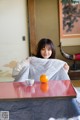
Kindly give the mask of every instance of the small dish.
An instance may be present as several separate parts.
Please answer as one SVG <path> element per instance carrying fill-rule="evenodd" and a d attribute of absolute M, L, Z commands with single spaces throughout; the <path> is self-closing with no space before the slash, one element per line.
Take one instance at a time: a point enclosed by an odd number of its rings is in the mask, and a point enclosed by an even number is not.
<path fill-rule="evenodd" d="M 24 82 L 26 82 L 28 86 L 32 86 L 34 83 L 34 79 L 26 79 L 26 81 Z"/>

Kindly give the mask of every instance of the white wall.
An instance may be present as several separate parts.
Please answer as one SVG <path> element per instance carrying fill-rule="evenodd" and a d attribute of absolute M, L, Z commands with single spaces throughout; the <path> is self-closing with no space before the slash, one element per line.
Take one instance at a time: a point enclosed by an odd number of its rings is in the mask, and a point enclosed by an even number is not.
<path fill-rule="evenodd" d="M 26 0 L 0 0 L 0 77 L 7 76 L 9 76 L 11 74 L 12 68 L 15 65 L 16 61 L 21 61 L 21 60 L 26 58 L 29 54 L 29 49 L 28 45 L 29 47 L 28 38 L 28 32 L 27 15 L 27 5 Z M 26 41 L 22 41 L 22 36 L 25 36 L 26 37 Z M 4 74 L 5 73 L 7 74 Z"/>

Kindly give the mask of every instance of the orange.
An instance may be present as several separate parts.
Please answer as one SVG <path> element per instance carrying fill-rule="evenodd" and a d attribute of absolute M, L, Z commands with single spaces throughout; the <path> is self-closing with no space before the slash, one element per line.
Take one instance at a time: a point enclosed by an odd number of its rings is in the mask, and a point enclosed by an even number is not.
<path fill-rule="evenodd" d="M 49 87 L 48 84 L 49 83 L 41 83 L 40 88 L 42 92 L 47 92 Z"/>
<path fill-rule="evenodd" d="M 40 82 L 44 83 L 48 82 L 48 77 L 44 74 L 43 73 L 40 77 Z"/>

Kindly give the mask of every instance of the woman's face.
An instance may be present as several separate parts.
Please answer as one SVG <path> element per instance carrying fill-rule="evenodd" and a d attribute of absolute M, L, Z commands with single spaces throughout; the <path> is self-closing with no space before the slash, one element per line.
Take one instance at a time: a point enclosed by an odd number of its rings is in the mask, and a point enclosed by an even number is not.
<path fill-rule="evenodd" d="M 46 44 L 44 48 L 41 49 L 41 56 L 45 59 L 47 59 L 51 56 L 52 52 L 50 45 L 48 45 Z"/>

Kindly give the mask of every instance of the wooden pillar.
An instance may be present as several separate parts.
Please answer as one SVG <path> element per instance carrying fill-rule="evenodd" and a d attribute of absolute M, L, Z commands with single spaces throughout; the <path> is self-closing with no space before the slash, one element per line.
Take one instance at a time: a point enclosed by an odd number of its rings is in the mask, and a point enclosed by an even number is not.
<path fill-rule="evenodd" d="M 28 0 L 28 10 L 29 24 L 29 32 L 30 46 L 30 55 L 35 54 L 36 46 L 36 40 L 35 27 L 35 0 Z"/>

